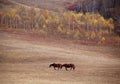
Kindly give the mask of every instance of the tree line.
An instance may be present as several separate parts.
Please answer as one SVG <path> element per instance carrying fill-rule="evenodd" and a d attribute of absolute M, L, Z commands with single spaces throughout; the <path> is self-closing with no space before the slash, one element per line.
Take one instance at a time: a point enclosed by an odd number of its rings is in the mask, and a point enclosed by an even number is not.
<path fill-rule="evenodd" d="M 11 9 L 6 12 L 0 12 L 0 24 L 4 25 L 9 28 L 14 28 L 18 29 L 19 28 L 29 32 L 30 31 L 35 31 L 41 33 L 45 33 L 48 35 L 56 35 L 67 38 L 82 39 L 82 38 L 87 39 L 93 39 L 100 38 L 105 35 L 109 35 L 109 34 L 113 33 L 114 27 L 113 19 L 112 18 L 106 19 L 98 13 L 87 13 L 85 14 L 81 13 L 77 13 L 73 11 L 65 11 L 67 12 L 60 11 L 59 13 L 48 11 L 50 10 L 37 10 L 33 7 L 29 8 L 27 8 L 23 6 L 19 6 L 19 7 L 15 9 Z"/>

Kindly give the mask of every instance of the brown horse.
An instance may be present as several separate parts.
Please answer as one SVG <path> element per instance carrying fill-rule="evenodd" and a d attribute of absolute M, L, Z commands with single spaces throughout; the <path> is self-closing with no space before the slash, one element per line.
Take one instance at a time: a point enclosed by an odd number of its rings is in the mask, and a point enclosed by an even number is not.
<path fill-rule="evenodd" d="M 54 69 L 55 71 L 57 66 L 58 70 L 62 68 L 62 64 L 58 64 L 55 63 L 51 64 L 50 63 L 49 67 L 54 67 Z"/>
<path fill-rule="evenodd" d="M 75 65 L 73 64 L 63 64 L 61 68 L 64 67 L 65 67 L 66 70 L 69 70 L 66 68 L 70 68 L 70 70 L 74 69 L 73 70 L 75 69 Z"/>

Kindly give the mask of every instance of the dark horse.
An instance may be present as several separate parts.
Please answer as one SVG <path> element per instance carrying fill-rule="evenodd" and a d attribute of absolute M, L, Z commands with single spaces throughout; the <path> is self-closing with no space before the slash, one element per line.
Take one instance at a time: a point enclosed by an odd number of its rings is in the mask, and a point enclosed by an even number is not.
<path fill-rule="evenodd" d="M 65 67 L 66 70 L 69 70 L 66 68 L 70 68 L 70 70 L 74 69 L 73 70 L 75 69 L 75 65 L 73 64 L 63 64 L 61 68 L 64 67 Z"/>
<path fill-rule="evenodd" d="M 62 64 L 58 64 L 55 63 L 51 64 L 50 63 L 49 67 L 54 67 L 55 71 L 57 66 L 58 70 L 62 68 Z"/>

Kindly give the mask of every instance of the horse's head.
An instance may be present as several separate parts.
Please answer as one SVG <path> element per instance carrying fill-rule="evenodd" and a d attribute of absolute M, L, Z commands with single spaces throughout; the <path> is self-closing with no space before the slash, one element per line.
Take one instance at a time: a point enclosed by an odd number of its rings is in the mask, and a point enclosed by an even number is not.
<path fill-rule="evenodd" d="M 51 64 L 48 66 L 50 67 L 54 66 L 55 63 Z"/>
<path fill-rule="evenodd" d="M 51 63 L 49 66 L 49 69 L 52 65 Z"/>

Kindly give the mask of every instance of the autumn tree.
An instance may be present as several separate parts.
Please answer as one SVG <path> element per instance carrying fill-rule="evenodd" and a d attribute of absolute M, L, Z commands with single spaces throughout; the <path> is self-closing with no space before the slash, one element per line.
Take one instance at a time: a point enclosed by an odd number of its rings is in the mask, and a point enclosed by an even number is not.
<path fill-rule="evenodd" d="M 36 21 L 36 17 L 37 13 L 34 7 L 31 7 L 28 12 L 28 16 L 30 20 L 30 24 L 29 24 L 32 30 L 35 29 Z"/>
<path fill-rule="evenodd" d="M 19 28 L 20 23 L 21 19 L 21 17 L 17 14 L 16 14 L 13 19 L 14 23 L 14 28 Z"/>
<path fill-rule="evenodd" d="M 0 24 L 3 24 L 3 20 L 4 12 L 1 11 L 0 14 Z"/>
<path fill-rule="evenodd" d="M 23 6 L 19 6 L 17 10 L 17 14 L 21 17 L 20 26 L 20 27 L 25 29 L 26 31 L 26 18 L 28 17 L 28 13 L 27 9 Z"/>

